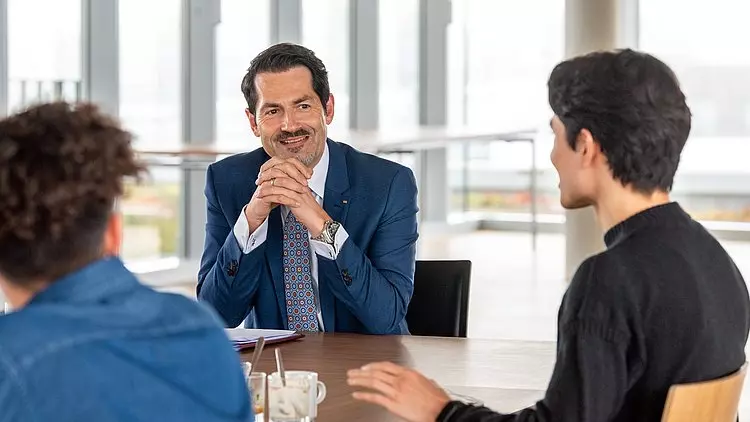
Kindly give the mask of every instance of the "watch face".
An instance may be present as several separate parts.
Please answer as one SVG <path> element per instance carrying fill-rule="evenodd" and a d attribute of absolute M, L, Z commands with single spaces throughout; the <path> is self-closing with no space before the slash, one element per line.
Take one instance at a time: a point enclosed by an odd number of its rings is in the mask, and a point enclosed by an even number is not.
<path fill-rule="evenodd" d="M 325 232 L 327 236 L 326 237 L 326 241 L 329 243 L 333 243 L 335 239 L 335 235 L 339 226 L 339 224 L 335 222 L 331 222 L 331 223 L 327 225 Z"/>
<path fill-rule="evenodd" d="M 333 238 L 334 238 L 338 228 L 339 228 L 339 224 L 335 222 L 329 226 L 329 227 L 328 231 L 332 239 Z"/>

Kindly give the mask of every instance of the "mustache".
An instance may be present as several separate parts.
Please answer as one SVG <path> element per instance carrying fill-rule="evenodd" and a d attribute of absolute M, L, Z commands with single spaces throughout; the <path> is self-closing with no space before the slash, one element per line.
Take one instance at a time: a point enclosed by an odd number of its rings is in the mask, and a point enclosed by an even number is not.
<path fill-rule="evenodd" d="M 281 131 L 280 133 L 276 135 L 274 140 L 277 141 L 284 141 L 290 138 L 310 135 L 310 134 L 307 130 L 303 129 L 299 129 L 299 130 L 292 132 Z"/>

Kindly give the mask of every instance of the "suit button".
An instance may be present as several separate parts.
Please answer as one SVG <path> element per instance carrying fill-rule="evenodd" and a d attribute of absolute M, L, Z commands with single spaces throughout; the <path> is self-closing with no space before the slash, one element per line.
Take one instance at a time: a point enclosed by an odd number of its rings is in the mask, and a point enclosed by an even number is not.
<path fill-rule="evenodd" d="M 344 281 L 345 285 L 350 286 L 352 283 L 352 278 L 350 274 L 347 269 L 345 269 L 341 272 L 342 278 Z"/>
<path fill-rule="evenodd" d="M 233 260 L 228 264 L 227 269 L 227 275 L 231 277 L 234 277 L 237 273 L 238 268 L 238 264 L 237 260 Z"/>

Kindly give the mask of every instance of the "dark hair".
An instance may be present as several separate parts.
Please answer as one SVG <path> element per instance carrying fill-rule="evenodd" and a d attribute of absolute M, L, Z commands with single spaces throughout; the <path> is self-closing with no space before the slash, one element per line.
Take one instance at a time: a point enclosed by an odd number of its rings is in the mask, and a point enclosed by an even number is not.
<path fill-rule="evenodd" d="M 550 107 L 565 126 L 568 143 L 575 150 L 577 136 L 582 129 L 588 129 L 602 148 L 615 179 L 643 193 L 651 193 L 657 190 L 670 191 L 681 153 L 690 132 L 691 114 L 676 77 L 668 66 L 651 55 L 627 49 L 613 52 L 595 52 L 559 63 L 552 72 L 548 82 Z"/>
<path fill-rule="evenodd" d="M 330 91 L 327 71 L 322 61 L 310 50 L 300 45 L 289 43 L 280 43 L 267 48 L 253 59 L 241 84 L 241 90 L 245 98 L 251 113 L 255 114 L 258 99 L 258 95 L 255 85 L 255 79 L 258 73 L 268 72 L 277 73 L 283 72 L 293 68 L 303 66 L 310 70 L 312 77 L 312 85 L 324 108 L 328 101 Z"/>
<path fill-rule="evenodd" d="M 136 159 L 131 148 L 131 134 L 123 130 L 115 120 L 101 113 L 96 106 L 89 104 L 72 105 L 58 102 L 34 106 L 0 121 L 0 273 L 14 284 L 24 284 L 41 280 L 50 281 L 75 270 L 100 257 L 104 232 L 116 198 L 123 194 L 123 178 L 127 176 L 139 177 L 145 169 Z"/>

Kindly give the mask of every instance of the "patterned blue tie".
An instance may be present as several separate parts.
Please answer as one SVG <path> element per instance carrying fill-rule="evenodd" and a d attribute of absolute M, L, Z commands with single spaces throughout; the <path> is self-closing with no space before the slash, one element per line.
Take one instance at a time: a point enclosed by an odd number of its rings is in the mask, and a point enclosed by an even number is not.
<path fill-rule="evenodd" d="M 310 248 L 307 230 L 297 219 L 290 210 L 286 219 L 283 230 L 283 262 L 285 293 L 288 324 L 290 330 L 313 332 L 318 330 L 318 322 L 312 282 Z"/>

